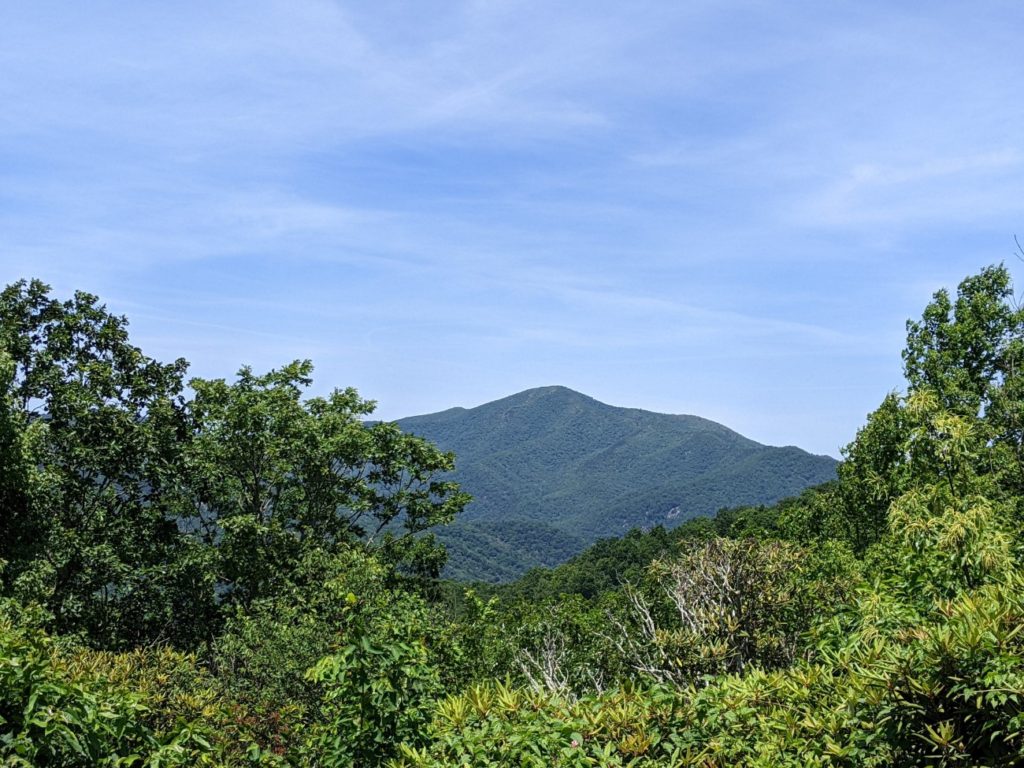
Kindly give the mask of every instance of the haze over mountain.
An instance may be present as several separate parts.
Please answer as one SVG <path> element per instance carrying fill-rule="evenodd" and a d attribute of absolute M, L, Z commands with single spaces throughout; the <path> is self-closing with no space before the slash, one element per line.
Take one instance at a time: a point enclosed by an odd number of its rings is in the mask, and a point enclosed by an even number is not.
<path fill-rule="evenodd" d="M 795 447 L 764 446 L 712 421 L 691 415 L 670 415 L 612 406 L 559 385 L 528 390 L 472 409 L 454 408 L 438 413 L 401 419 L 397 422 L 404 431 L 424 436 L 457 456 L 455 477 L 475 499 L 456 522 L 437 533 L 449 548 L 449 576 L 496 581 L 510 579 L 535 566 L 558 564 L 599 538 L 623 534 L 634 527 L 672 526 L 696 516 L 713 514 L 723 507 L 771 503 L 834 478 L 837 461 L 829 456 L 815 456 Z"/>

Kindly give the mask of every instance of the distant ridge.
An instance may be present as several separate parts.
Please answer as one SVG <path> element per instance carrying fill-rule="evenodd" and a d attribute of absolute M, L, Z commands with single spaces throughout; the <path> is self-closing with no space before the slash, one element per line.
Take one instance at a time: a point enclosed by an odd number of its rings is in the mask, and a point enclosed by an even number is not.
<path fill-rule="evenodd" d="M 598 538 L 622 534 L 635 527 L 672 526 L 696 516 L 712 514 L 724 507 L 773 502 L 834 478 L 837 463 L 832 457 L 812 455 L 798 448 L 764 446 L 710 420 L 690 415 L 671 415 L 611 406 L 562 386 L 547 386 L 524 391 L 474 408 L 452 408 L 438 413 L 400 419 L 397 423 L 405 431 L 420 435 L 457 455 L 455 478 L 475 497 L 458 521 L 437 533 L 449 548 L 449 576 L 500 582 L 514 578 L 534 566 L 559 564 Z"/>

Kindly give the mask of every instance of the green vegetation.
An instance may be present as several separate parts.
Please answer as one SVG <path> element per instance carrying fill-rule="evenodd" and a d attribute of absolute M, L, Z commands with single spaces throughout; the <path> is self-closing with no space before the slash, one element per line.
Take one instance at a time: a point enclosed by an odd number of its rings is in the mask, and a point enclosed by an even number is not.
<path fill-rule="evenodd" d="M 515 519 L 499 520 L 450 524 L 435 531 L 437 538 L 444 546 L 448 555 L 448 561 L 443 574 L 448 578 L 468 583 L 482 577 L 499 581 L 513 581 L 526 568 L 555 566 L 567 560 L 584 548 L 585 542 L 562 528 L 542 522 Z"/>
<path fill-rule="evenodd" d="M 623 537 L 601 539 L 563 564 L 550 568 L 533 568 L 516 581 L 506 584 L 477 583 L 473 585 L 477 593 L 501 598 L 503 602 L 519 600 L 550 600 L 565 595 L 579 595 L 588 599 L 642 579 L 647 568 L 657 560 L 670 557 L 692 542 L 720 538 L 740 539 L 749 538 L 765 539 L 782 537 L 780 518 L 797 510 L 803 511 L 827 502 L 834 489 L 834 482 L 809 489 L 800 496 L 786 499 L 772 506 L 739 507 L 720 510 L 714 517 L 700 517 L 689 520 L 671 529 L 659 526 L 649 530 L 633 529 Z M 456 592 L 460 586 L 452 585 Z"/>
<path fill-rule="evenodd" d="M 303 399 L 311 368 L 299 362 L 261 376 L 244 369 L 234 382 L 197 380 L 185 391 L 183 362 L 162 366 L 129 345 L 124 319 L 110 316 L 91 295 L 58 302 L 38 282 L 13 284 L 0 298 L 0 526 L 0 763 L 13 766 L 347 766 L 399 768 L 457 766 L 1010 766 L 1024 763 L 1024 436 L 1020 373 L 1024 344 L 1024 312 L 1015 307 L 1006 270 L 996 266 L 963 281 L 955 298 L 941 291 L 908 331 L 905 392 L 889 394 L 847 449 L 837 479 L 775 504 L 728 508 L 716 516 L 600 541 L 565 564 L 501 586 L 438 581 L 445 553 L 427 532 L 458 514 L 468 499 L 449 478 L 453 457 L 391 425 L 364 422 L 372 407 L 349 390 Z"/>
<path fill-rule="evenodd" d="M 713 422 L 694 416 L 675 416 L 610 406 L 563 387 L 546 387 L 527 391 L 468 410 L 457 408 L 435 414 L 398 420 L 401 429 L 422 436 L 459 457 L 452 478 L 474 497 L 462 516 L 437 534 L 449 550 L 448 577 L 464 580 L 510 581 L 533 567 L 558 565 L 600 537 L 620 536 L 637 527 L 673 526 L 698 516 L 712 515 L 721 508 L 747 504 L 769 504 L 835 477 L 835 460 L 792 448 L 765 447 Z"/>

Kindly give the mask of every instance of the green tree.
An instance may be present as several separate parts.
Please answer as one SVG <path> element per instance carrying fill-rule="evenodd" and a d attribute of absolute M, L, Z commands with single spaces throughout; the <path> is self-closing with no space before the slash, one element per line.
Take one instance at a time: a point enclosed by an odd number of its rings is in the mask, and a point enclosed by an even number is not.
<path fill-rule="evenodd" d="M 315 756 L 308 762 L 333 768 L 382 766 L 402 742 L 414 744 L 425 740 L 424 732 L 430 720 L 435 701 L 443 692 L 438 668 L 432 659 L 429 634 L 430 616 L 424 604 L 412 594 L 395 594 L 387 610 L 387 621 L 375 621 L 356 595 L 350 594 L 346 601 L 352 611 L 346 644 L 334 653 L 323 658 L 308 672 L 308 678 L 323 687 L 323 722 L 311 731 L 310 750 Z"/>
<path fill-rule="evenodd" d="M 855 439 L 844 451 L 844 461 L 839 468 L 838 500 L 843 510 L 843 516 L 849 523 L 847 529 L 852 545 L 861 553 L 885 532 L 889 505 L 901 493 L 906 476 L 906 442 L 910 428 L 901 395 L 890 392 L 876 411 L 869 415 L 866 425 L 859 430 Z"/>
<path fill-rule="evenodd" d="M 944 407 L 957 414 L 977 416 L 988 408 L 996 391 L 1017 363 L 1018 345 L 1024 325 L 1024 314 L 1014 306 L 1011 277 L 1004 265 L 988 267 L 961 282 L 954 302 L 945 289 L 939 290 L 926 308 L 920 321 L 909 321 L 907 325 L 907 345 L 903 353 L 906 377 L 911 391 L 926 386 L 935 391 Z"/>
<path fill-rule="evenodd" d="M 226 601 L 247 605 L 280 589 L 310 548 L 336 552 L 356 545 L 372 551 L 399 571 L 420 578 L 436 578 L 444 564 L 444 552 L 424 530 L 450 521 L 469 500 L 445 474 L 453 468 L 453 457 L 421 439 L 401 432 L 393 423 L 365 423 L 375 404 L 361 399 L 353 389 L 335 390 L 325 397 L 302 398 L 311 383 L 312 363 L 300 360 L 260 376 L 243 367 L 235 381 L 192 379 L 195 398 L 187 406 L 195 431 L 187 449 L 190 495 L 181 516 L 191 532 L 218 551 L 220 588 Z"/>
<path fill-rule="evenodd" d="M 4 506 L 0 558 L 9 562 L 3 574 L 3 588 L 43 604 L 52 615 L 53 626 L 61 632 L 81 630 L 104 644 L 134 644 L 173 636 L 176 600 L 189 598 L 181 583 L 190 577 L 177 568 L 180 536 L 168 509 L 180 481 L 180 454 L 184 431 L 182 379 L 187 363 L 159 364 L 129 343 L 126 319 L 110 314 L 95 296 L 81 292 L 65 302 L 51 298 L 45 283 L 20 281 L 0 292 L 0 342 L 4 379 L 3 449 L 16 460 L 4 468 Z"/>
<path fill-rule="evenodd" d="M 185 360 L 162 365 L 129 342 L 126 319 L 109 313 L 95 296 L 80 292 L 65 302 L 52 297 L 45 283 L 20 281 L 0 292 L 0 565 L 2 591 L 45 608 L 57 633 L 81 632 L 93 643 L 110 649 L 166 641 L 190 648 L 212 643 L 230 606 L 248 605 L 283 588 L 311 549 L 335 554 L 353 546 L 370 551 L 396 574 L 428 585 L 444 564 L 444 552 L 426 529 L 450 521 L 469 500 L 447 476 L 454 457 L 388 423 L 365 423 L 374 406 L 350 389 L 304 400 L 313 366 L 300 361 L 261 376 L 244 367 L 236 381 L 194 379 L 191 401 L 184 391 Z"/>
<path fill-rule="evenodd" d="M 1004 265 L 989 267 L 961 281 L 954 301 L 946 290 L 937 291 L 919 321 L 907 322 L 907 344 L 903 355 L 908 390 L 905 395 L 890 393 L 844 453 L 846 460 L 840 468 L 840 493 L 856 549 L 861 551 L 884 535 L 890 504 L 913 485 L 933 481 L 956 483 L 956 468 L 950 464 L 957 455 L 937 446 L 948 446 L 945 436 L 979 445 L 973 458 L 980 473 L 998 478 L 1004 493 L 1019 493 L 1024 487 L 1024 388 L 1019 369 L 1024 356 L 1024 313 L 1014 302 L 1010 274 Z"/>

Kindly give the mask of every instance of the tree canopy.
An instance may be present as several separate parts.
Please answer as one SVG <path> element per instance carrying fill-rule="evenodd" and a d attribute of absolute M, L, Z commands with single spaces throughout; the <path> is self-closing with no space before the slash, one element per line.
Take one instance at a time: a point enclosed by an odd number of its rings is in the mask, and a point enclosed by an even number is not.
<path fill-rule="evenodd" d="M 130 647 L 165 640 L 187 647 L 212 637 L 233 602 L 249 603 L 282 587 L 309 548 L 335 553 L 354 546 L 376 552 L 406 578 L 435 579 L 444 561 L 444 552 L 421 534 L 429 527 L 452 520 L 469 498 L 443 476 L 453 467 L 453 457 L 387 423 L 365 424 L 375 405 L 350 389 L 304 399 L 312 374 L 312 364 L 301 360 L 260 376 L 243 367 L 235 381 L 191 379 L 185 387 L 186 361 L 159 364 L 130 343 L 126 319 L 110 314 L 94 295 L 79 293 L 67 301 L 55 300 L 44 283 L 21 281 L 0 293 L 0 370 L 4 409 L 0 423 L 0 449 L 4 450 L 2 559 L 5 591 L 44 606 L 57 632 L 78 632 L 103 647 Z"/>

